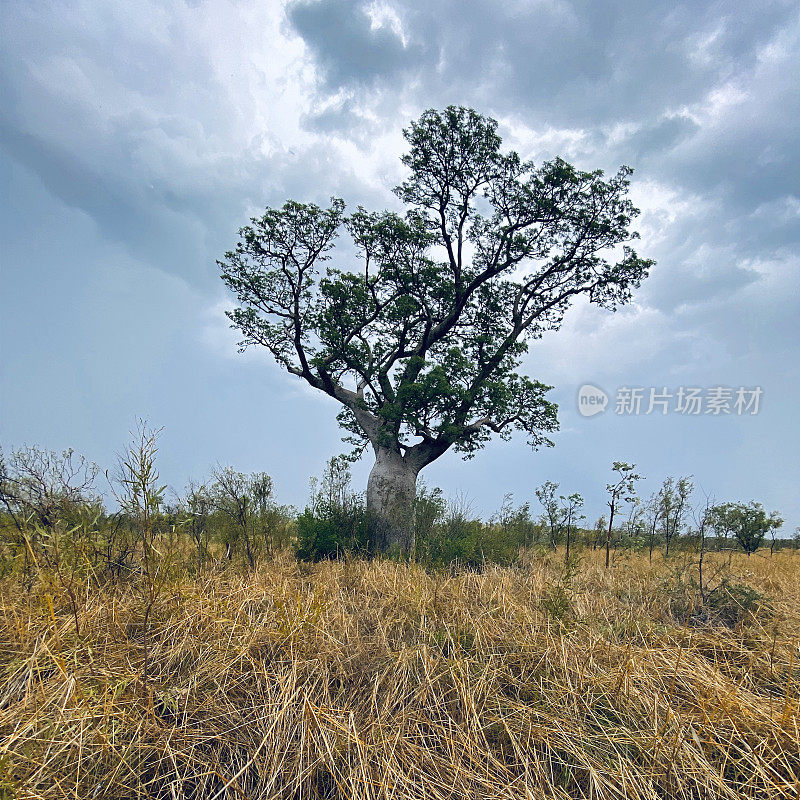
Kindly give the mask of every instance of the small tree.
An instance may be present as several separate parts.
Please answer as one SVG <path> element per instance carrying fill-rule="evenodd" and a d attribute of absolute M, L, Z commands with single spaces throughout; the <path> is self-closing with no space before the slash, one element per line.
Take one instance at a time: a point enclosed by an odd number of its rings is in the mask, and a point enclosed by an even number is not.
<path fill-rule="evenodd" d="M 229 527 L 228 534 L 228 557 L 232 557 L 232 552 L 235 546 L 241 543 L 250 569 L 255 569 L 257 555 L 267 541 L 265 535 L 259 535 L 259 529 L 262 523 L 261 514 L 271 501 L 272 491 L 272 482 L 270 477 L 264 473 L 257 472 L 248 476 L 229 467 L 215 469 L 213 476 L 214 480 L 211 489 L 214 505 L 219 514 L 226 520 Z"/>
<path fill-rule="evenodd" d="M 534 491 L 543 509 L 542 518 L 542 522 L 548 528 L 551 547 L 555 550 L 557 545 L 564 522 L 562 509 L 556 494 L 560 484 L 551 481 L 547 481 Z"/>
<path fill-rule="evenodd" d="M 688 500 L 694 488 L 688 477 L 682 477 L 677 480 L 669 476 L 664 482 L 659 493 L 661 527 L 665 542 L 665 556 L 669 556 L 671 544 L 679 535 L 683 525 L 688 507 Z"/>
<path fill-rule="evenodd" d="M 628 518 L 625 523 L 625 527 L 626 539 L 625 546 L 631 549 L 636 549 L 641 542 L 645 527 L 644 517 L 645 511 L 641 498 L 636 495 L 630 502 Z"/>
<path fill-rule="evenodd" d="M 593 551 L 599 547 L 603 541 L 606 535 L 607 523 L 605 515 L 601 515 L 596 521 L 592 533 L 592 547 Z"/>
<path fill-rule="evenodd" d="M 490 523 L 498 527 L 503 541 L 510 542 L 513 538 L 519 546 L 528 546 L 533 543 L 536 532 L 536 525 L 531 517 L 530 504 L 526 502 L 516 508 L 513 503 L 513 493 L 507 493 L 504 497 L 501 507 L 495 515 L 490 519 Z"/>
<path fill-rule="evenodd" d="M 209 544 L 209 519 L 214 507 L 214 500 L 206 485 L 190 482 L 187 487 L 186 494 L 183 504 L 185 516 L 185 527 L 194 542 L 196 550 L 198 572 L 202 571 L 205 562 L 208 556 Z"/>
<path fill-rule="evenodd" d="M 447 511 L 447 504 L 441 489 L 437 487 L 429 490 L 422 479 L 418 484 L 414 505 L 414 521 L 415 555 L 417 560 L 431 562 L 431 543 L 436 539 L 436 531 L 443 520 Z"/>
<path fill-rule="evenodd" d="M 0 501 L 18 528 L 31 521 L 46 529 L 52 529 L 58 520 L 70 515 L 76 509 L 96 501 L 94 485 L 99 471 L 98 467 L 69 449 L 59 453 L 34 446 L 27 446 L 12 451 L 7 463 L 0 449 Z"/>
<path fill-rule="evenodd" d="M 312 507 L 316 510 L 318 506 L 323 505 L 334 507 L 348 508 L 356 503 L 358 499 L 352 488 L 352 474 L 349 459 L 344 456 L 340 455 L 331 458 L 327 463 L 321 479 L 312 494 Z"/>
<path fill-rule="evenodd" d="M 370 446 L 376 459 L 366 487 L 373 547 L 405 554 L 413 551 L 413 504 L 418 473 L 452 448 L 469 458 L 495 434 L 505 439 L 515 429 L 524 433 L 533 448 L 551 444 L 546 434 L 557 427 L 556 406 L 545 397 L 549 387 L 516 371 L 530 342 L 559 327 L 570 303 L 579 296 L 609 310 L 627 302 L 654 262 L 639 258 L 630 245 L 637 235 L 630 227 L 638 212 L 627 196 L 631 169 L 623 167 L 607 181 L 599 170 L 583 173 L 559 158 L 538 166 L 502 149 L 496 122 L 467 108 L 450 106 L 443 111 L 428 110 L 403 133 L 410 149 L 402 159 L 409 175 L 394 191 L 407 207 L 407 213 L 357 211 L 346 217 L 344 201 L 334 198 L 328 208 L 291 201 L 279 209 L 269 209 L 240 230 L 239 242 L 219 263 L 223 280 L 239 303 L 227 316 L 242 333 L 241 348 L 264 345 L 283 368 L 341 403 L 339 418 L 358 456 Z M 342 228 L 351 237 L 356 253 L 349 264 L 320 273 Z"/>
<path fill-rule="evenodd" d="M 624 462 L 613 462 L 612 470 L 618 474 L 615 482 L 607 485 L 607 491 L 609 495 L 608 505 L 610 510 L 606 541 L 605 564 L 607 569 L 610 565 L 610 548 L 614 518 L 622 502 L 633 502 L 635 498 L 635 482 L 642 477 L 634 472 L 635 465 L 630 465 Z"/>
<path fill-rule="evenodd" d="M 297 517 L 297 540 L 296 555 L 301 559 L 314 561 L 337 558 L 351 554 L 365 555 L 368 551 L 366 523 L 362 496 L 352 491 L 350 464 L 348 460 L 340 455 L 329 459 L 320 481 L 312 478 L 309 506 Z"/>
<path fill-rule="evenodd" d="M 708 595 L 707 589 L 708 581 L 704 571 L 707 548 L 707 541 L 709 530 L 713 529 L 714 515 L 714 502 L 707 494 L 703 503 L 693 511 L 698 538 L 699 555 L 698 560 L 698 580 L 702 603 L 706 602 Z"/>
<path fill-rule="evenodd" d="M 249 478 L 249 489 L 252 500 L 252 513 L 254 529 L 254 537 L 264 548 L 268 554 L 272 554 L 276 549 L 285 546 L 288 540 L 287 525 L 290 509 L 276 503 L 274 496 L 274 485 L 271 477 L 264 472 L 254 472 Z"/>
<path fill-rule="evenodd" d="M 662 508 L 662 496 L 661 489 L 650 497 L 645 506 L 644 513 L 644 519 L 647 529 L 648 534 L 649 560 L 651 563 L 655 545 L 656 531 L 661 520 Z"/>
<path fill-rule="evenodd" d="M 774 511 L 768 514 L 760 503 L 753 501 L 749 503 L 727 503 L 714 506 L 711 510 L 711 523 L 716 531 L 724 531 L 732 533 L 741 547 L 748 556 L 757 550 L 767 533 L 782 526 L 783 522 L 778 513 Z"/>
<path fill-rule="evenodd" d="M 92 571 L 89 560 L 97 538 L 97 523 L 102 513 L 102 505 L 93 488 L 98 468 L 70 450 L 57 453 L 34 446 L 13 450 L 7 462 L 0 448 L 0 503 L 16 530 L 3 537 L 11 546 L 13 555 L 24 553 L 23 571 L 30 586 L 35 570 L 47 582 L 55 580 L 70 604 L 75 624 L 76 633 L 80 635 L 79 603 L 80 595 L 79 583 Z"/>
<path fill-rule="evenodd" d="M 144 657 L 143 676 L 147 682 L 149 671 L 150 641 L 150 620 L 155 604 L 168 576 L 168 554 L 159 551 L 157 545 L 161 520 L 160 513 L 166 486 L 161 484 L 156 466 L 158 447 L 157 439 L 163 429 L 152 430 L 144 420 L 140 420 L 127 448 L 119 457 L 116 478 L 120 490 L 113 490 L 122 512 L 131 526 L 141 551 L 141 567 L 143 581 L 134 582 L 134 588 L 141 592 L 144 606 L 142 629 Z"/>
<path fill-rule="evenodd" d="M 569 564 L 570 554 L 571 533 L 576 523 L 586 518 L 584 514 L 580 513 L 585 501 L 579 493 L 574 493 L 566 497 L 560 496 L 561 506 L 561 512 L 564 528 L 566 532 L 566 550 L 565 559 Z"/>
<path fill-rule="evenodd" d="M 772 525 L 769 530 L 770 538 L 770 557 L 774 556 L 774 552 L 776 544 L 776 534 L 777 530 L 781 527 L 783 523 L 783 519 L 779 518 L 775 520 L 780 524 Z"/>

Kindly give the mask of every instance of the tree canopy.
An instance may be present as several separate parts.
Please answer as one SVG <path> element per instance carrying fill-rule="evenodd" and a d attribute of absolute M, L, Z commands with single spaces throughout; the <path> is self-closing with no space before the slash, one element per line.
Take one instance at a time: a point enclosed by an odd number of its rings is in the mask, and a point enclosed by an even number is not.
<path fill-rule="evenodd" d="M 398 453 L 418 470 L 452 447 L 469 457 L 496 433 L 505 439 L 515 429 L 524 433 L 532 447 L 550 443 L 546 434 L 557 427 L 556 406 L 545 398 L 549 387 L 516 371 L 531 341 L 560 326 L 569 303 L 579 295 L 609 310 L 628 301 L 653 262 L 638 257 L 630 243 L 638 237 L 629 227 L 638 213 L 627 196 L 631 169 L 624 167 L 607 180 L 600 169 L 585 173 L 558 157 L 539 166 L 502 149 L 496 122 L 466 108 L 451 106 L 442 111 L 428 110 L 403 133 L 410 149 L 402 158 L 409 175 L 394 191 L 407 207 L 405 213 L 369 211 L 360 206 L 348 215 L 343 200 L 333 197 L 328 207 L 290 201 L 281 208 L 270 208 L 240 229 L 237 246 L 219 262 L 222 278 L 240 304 L 227 315 L 244 336 L 240 346 L 263 345 L 286 370 L 338 400 L 344 407 L 338 418 L 359 453 L 368 444 Z M 352 262 L 330 262 L 336 238 L 346 232 L 356 248 Z"/>
<path fill-rule="evenodd" d="M 757 550 L 768 532 L 781 528 L 783 522 L 778 513 L 774 511 L 768 514 L 760 503 L 752 501 L 747 504 L 740 502 L 720 504 L 711 508 L 709 514 L 711 524 L 717 534 L 727 536 L 731 532 L 743 550 L 749 555 Z"/>

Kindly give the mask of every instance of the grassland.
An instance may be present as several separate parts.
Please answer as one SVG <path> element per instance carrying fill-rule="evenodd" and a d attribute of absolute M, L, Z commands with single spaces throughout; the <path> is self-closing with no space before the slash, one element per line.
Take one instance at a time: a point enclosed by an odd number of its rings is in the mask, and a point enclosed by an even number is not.
<path fill-rule="evenodd" d="M 517 567 L 429 573 L 417 566 L 384 561 L 299 563 L 287 553 L 262 564 L 252 573 L 219 572 L 167 581 L 160 587 L 145 628 L 146 591 L 134 581 L 81 589 L 77 633 L 73 606 L 44 576 L 28 588 L 12 577 L 0 583 L 3 640 L 0 652 L 0 797 L 9 798 L 539 798 L 800 798 L 800 737 L 798 707 L 800 684 L 800 553 L 784 550 L 773 555 L 733 556 L 727 579 L 752 590 L 720 590 L 700 608 L 693 557 L 625 556 L 605 571 L 599 552 L 584 551 L 575 569 L 564 571 L 563 554 L 530 553 Z M 722 557 L 712 554 L 706 572 L 712 576 Z"/>

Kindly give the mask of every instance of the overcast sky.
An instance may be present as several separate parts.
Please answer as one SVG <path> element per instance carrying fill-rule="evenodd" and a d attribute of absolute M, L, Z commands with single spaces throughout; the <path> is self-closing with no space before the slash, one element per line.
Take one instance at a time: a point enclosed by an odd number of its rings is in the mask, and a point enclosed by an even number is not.
<path fill-rule="evenodd" d="M 160 458 L 161 477 L 178 491 L 222 463 L 272 474 L 281 502 L 303 505 L 310 477 L 342 449 L 335 404 L 282 373 L 263 353 L 238 354 L 223 311 L 232 306 L 214 266 L 250 216 L 290 198 L 323 203 L 333 194 L 378 209 L 399 207 L 390 189 L 403 179 L 401 130 L 425 108 L 465 104 L 497 119 L 505 146 L 538 161 L 560 155 L 583 169 L 634 167 L 632 194 L 641 209 L 639 254 L 659 262 L 630 305 L 615 314 L 574 306 L 561 329 L 532 346 L 523 371 L 553 386 L 562 424 L 554 448 L 533 453 L 521 439 L 493 443 L 470 462 L 448 453 L 422 474 L 450 495 L 463 491 L 487 517 L 510 491 L 522 503 L 547 478 L 585 495 L 590 522 L 601 513 L 612 460 L 632 461 L 647 479 L 640 491 L 650 495 L 667 475 L 687 475 L 717 500 L 757 500 L 785 515 L 787 534 L 800 524 L 798 452 L 800 217 L 800 19 L 797 2 L 601 2 L 351 2 L 234 2 L 169 0 L 0 3 L 0 212 L 2 288 L 0 292 L 0 440 L 5 450 L 28 443 L 55 449 L 72 447 L 104 467 L 112 466 L 138 416 L 163 429 Z M 650 389 L 701 388 L 703 397 L 718 387 L 762 389 L 757 414 L 679 414 L 645 413 Z M 610 397 L 607 411 L 587 418 L 577 413 L 577 389 L 588 382 Z M 642 414 L 616 414 L 616 396 L 624 386 L 644 389 Z M 364 484 L 369 463 L 355 467 L 356 484 Z"/>

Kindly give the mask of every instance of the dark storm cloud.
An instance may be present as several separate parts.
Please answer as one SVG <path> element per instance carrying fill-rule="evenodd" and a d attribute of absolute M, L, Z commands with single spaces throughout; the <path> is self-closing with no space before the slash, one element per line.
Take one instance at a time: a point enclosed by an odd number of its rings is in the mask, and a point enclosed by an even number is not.
<path fill-rule="evenodd" d="M 700 126 L 688 117 L 679 115 L 666 115 L 654 123 L 644 125 L 626 140 L 625 149 L 631 155 L 627 160 L 639 164 L 645 162 L 650 158 L 658 158 L 664 151 L 672 149 L 698 131 Z"/>
<path fill-rule="evenodd" d="M 89 214 L 106 237 L 125 243 L 134 253 L 168 270 L 196 271 L 206 236 L 247 193 L 247 185 L 263 168 L 255 147 L 230 148 L 230 140 L 236 138 L 237 111 L 215 78 L 206 56 L 181 36 L 149 38 L 147 25 L 125 30 L 125 14 L 62 15 L 42 4 L 5 9 L 6 41 L 0 51 L 0 88 L 7 101 L 0 105 L 0 136 L 7 153 L 34 173 L 52 193 L 68 205 Z"/>
<path fill-rule="evenodd" d="M 800 118 L 800 89 L 787 70 L 797 49 L 798 13 L 795 3 L 615 2 L 462 3 L 446 0 L 424 4 L 399 1 L 391 4 L 408 45 L 384 28 L 371 31 L 366 2 L 293 4 L 288 18 L 306 42 L 325 76 L 320 92 L 349 91 L 351 99 L 312 121 L 317 130 L 347 135 L 357 119 L 350 107 L 356 100 L 369 107 L 367 83 L 374 87 L 373 96 L 393 95 L 420 108 L 459 102 L 526 123 L 533 131 L 560 127 L 581 132 L 575 155 L 580 167 L 634 165 L 637 180 L 671 187 L 676 198 L 697 198 L 678 219 L 670 220 L 647 244 L 660 262 L 643 294 L 655 307 L 666 310 L 725 297 L 760 278 L 748 261 L 771 257 L 798 243 L 798 215 L 790 199 L 800 183 L 800 161 L 796 156 L 796 120 Z M 398 85 L 396 72 L 402 69 L 408 84 Z"/>
<path fill-rule="evenodd" d="M 566 125 L 637 119 L 701 99 L 709 86 L 738 70 L 751 69 L 764 45 L 797 14 L 794 2 L 720 4 L 715 2 L 565 2 L 503 3 L 442 0 L 426 3 L 399 2 L 390 4 L 402 23 L 407 45 L 384 27 L 371 31 L 366 2 L 334 2 L 301 2 L 290 7 L 289 18 L 324 69 L 328 86 L 345 87 L 370 80 L 394 81 L 397 69 L 411 70 L 437 106 L 465 94 L 482 106 L 489 105 L 498 113 L 530 113 L 534 120 Z"/>
<path fill-rule="evenodd" d="M 405 45 L 398 35 L 386 27 L 374 27 L 364 4 L 354 0 L 304 1 L 291 4 L 288 9 L 288 19 L 314 53 L 328 85 L 335 86 L 368 83 L 378 79 L 395 79 L 398 73 L 418 65 L 425 56 L 426 48 L 419 44 Z"/>

